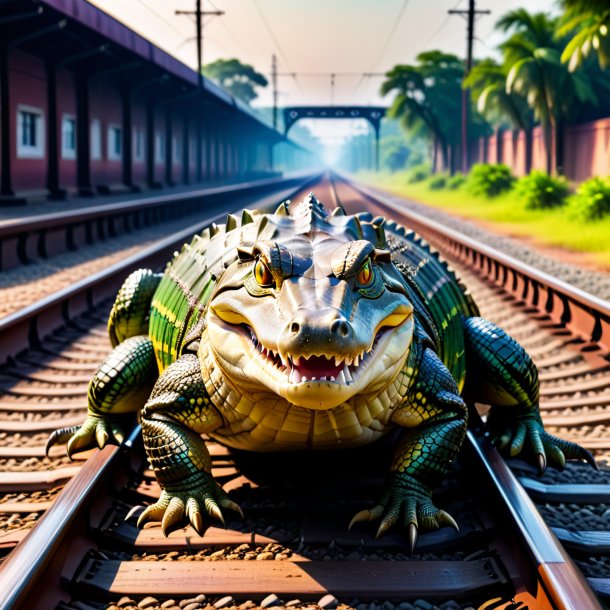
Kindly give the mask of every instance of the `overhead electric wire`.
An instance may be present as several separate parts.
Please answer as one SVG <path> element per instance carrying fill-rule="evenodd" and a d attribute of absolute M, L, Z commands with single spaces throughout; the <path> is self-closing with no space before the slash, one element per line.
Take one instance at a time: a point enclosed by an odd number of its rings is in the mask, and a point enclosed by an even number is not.
<path fill-rule="evenodd" d="M 423 46 L 422 48 L 425 50 L 447 24 L 453 15 L 447 14 L 446 18 L 443 20 L 439 26 Z M 462 2 L 462 0 L 459 0 L 452 10 L 457 9 Z"/>
<path fill-rule="evenodd" d="M 397 16 L 387 37 L 386 37 L 384 45 L 376 60 L 372 63 L 369 71 L 373 71 L 374 68 L 377 64 L 382 58 L 386 51 L 399 25 L 405 10 L 409 4 L 410 0 L 403 0 L 403 3 Z"/>
<path fill-rule="evenodd" d="M 147 10 L 153 14 L 164 23 L 164 24 L 182 37 L 184 37 L 184 32 L 180 31 L 169 23 L 166 17 L 164 17 L 159 13 L 145 3 L 144 0 L 136 0 L 143 6 L 147 9 Z"/>
<path fill-rule="evenodd" d="M 278 53 L 282 59 L 288 71 L 292 71 L 279 43 L 264 14 L 258 3 L 258 0 L 252 0 L 253 3 L 257 11 L 276 47 Z"/>

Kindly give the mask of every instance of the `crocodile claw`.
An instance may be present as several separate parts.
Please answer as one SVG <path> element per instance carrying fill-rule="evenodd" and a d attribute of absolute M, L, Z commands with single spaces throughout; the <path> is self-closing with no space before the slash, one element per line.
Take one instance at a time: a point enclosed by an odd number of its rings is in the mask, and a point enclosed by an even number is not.
<path fill-rule="evenodd" d="M 381 519 L 376 534 L 376 538 L 382 536 L 397 523 L 401 514 L 403 515 L 403 524 L 407 532 L 408 541 L 412 552 L 415 546 L 419 529 L 426 530 L 434 530 L 444 526 L 449 526 L 458 529 L 457 523 L 447 512 L 437 509 L 432 502 L 430 490 L 412 477 L 398 473 L 394 473 L 391 480 L 379 502 L 373 508 L 362 510 L 355 515 L 350 522 L 349 529 L 359 522 L 366 522 Z"/>
<path fill-rule="evenodd" d="M 82 451 L 97 447 L 101 449 L 109 443 L 116 444 L 121 444 L 123 440 L 124 436 L 122 429 L 115 421 L 110 421 L 106 418 L 88 414 L 84 422 L 81 426 L 74 426 L 57 430 L 50 435 L 46 446 L 46 450 L 47 456 L 51 447 L 57 444 L 67 443 L 66 449 L 68 457 L 72 458 L 73 454 Z"/>
<path fill-rule="evenodd" d="M 208 473 L 198 473 L 198 477 L 191 487 L 183 481 L 174 488 L 167 486 L 162 492 L 157 502 L 144 509 L 137 521 L 137 527 L 142 528 L 147 522 L 161 521 L 162 532 L 166 535 L 187 521 L 201 537 L 204 533 L 204 514 L 210 520 L 218 520 L 225 526 L 225 518 L 221 508 L 236 512 L 243 520 L 243 513 L 240 507 L 230 499 L 226 493 Z"/>
<path fill-rule="evenodd" d="M 418 532 L 416 524 L 411 522 L 408 528 L 408 538 L 410 547 L 410 551 L 411 555 L 413 554 L 415 547 L 417 539 L 417 534 Z"/>
<path fill-rule="evenodd" d="M 495 415 L 493 410 L 488 422 L 492 437 L 492 442 L 499 450 L 507 453 L 512 457 L 519 456 L 527 446 L 532 451 L 540 475 L 544 474 L 548 464 L 561 470 L 565 467 L 566 459 L 584 460 L 597 470 L 598 467 L 592 454 L 578 444 L 558 438 L 545 431 L 542 423 L 536 414 L 530 413 L 518 417 L 514 422 L 508 423 L 504 417 Z"/>

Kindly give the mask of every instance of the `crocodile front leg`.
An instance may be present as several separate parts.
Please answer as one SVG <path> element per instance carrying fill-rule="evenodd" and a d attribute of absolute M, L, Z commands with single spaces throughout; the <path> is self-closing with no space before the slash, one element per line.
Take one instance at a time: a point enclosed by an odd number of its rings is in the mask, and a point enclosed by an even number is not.
<path fill-rule="evenodd" d="M 207 396 L 197 355 L 190 354 L 183 356 L 168 368 L 159 379 L 142 413 L 141 421 L 144 444 L 150 464 L 163 490 L 158 501 L 144 510 L 137 521 L 140 528 L 148 521 L 160 521 L 165 535 L 186 517 L 198 534 L 204 534 L 202 513 L 224 522 L 221 507 L 241 513 L 239 506 L 232 501 L 211 475 L 211 458 L 200 434 L 210 432 L 222 425 L 222 420 Z"/>
<path fill-rule="evenodd" d="M 406 366 L 413 374 L 405 402 L 397 409 L 392 418 L 394 423 L 408 428 L 392 463 L 390 479 L 379 501 L 371 508 L 360 512 L 351 520 L 350 529 L 355 522 L 381 520 L 376 536 L 381 535 L 398 522 L 402 514 L 402 524 L 407 528 L 412 551 L 416 542 L 418 529 L 433 530 L 445 525 L 457 528 L 455 521 L 447 512 L 437 509 L 431 499 L 431 488 L 441 480 L 459 451 L 465 437 L 467 420 L 467 410 L 451 374 L 432 350 L 414 344 Z"/>
<path fill-rule="evenodd" d="M 126 415 L 135 412 L 140 409 L 148 397 L 158 374 L 152 343 L 147 336 L 138 336 L 128 338 L 117 346 L 105 359 L 93 376 L 88 389 L 88 405 L 87 416 L 82 426 L 59 429 L 52 433 L 48 439 L 46 451 L 53 445 L 67 442 L 67 454 L 71 457 L 74 453 L 96 447 L 102 448 L 109 442 L 120 444 L 123 439 L 123 429 Z"/>
<path fill-rule="evenodd" d="M 492 406 L 487 423 L 494 444 L 512 457 L 529 453 L 534 455 L 541 473 L 545 470 L 548 463 L 560 469 L 565 466 L 566 459 L 585 460 L 597 469 L 596 463 L 591 453 L 577 444 L 555 437 L 544 430 L 539 408 L 539 381 L 537 368 L 529 355 L 519 343 L 494 323 L 480 317 L 473 317 L 466 320 L 464 325 L 467 354 L 467 373 L 465 393 L 469 400 L 487 403 Z"/>

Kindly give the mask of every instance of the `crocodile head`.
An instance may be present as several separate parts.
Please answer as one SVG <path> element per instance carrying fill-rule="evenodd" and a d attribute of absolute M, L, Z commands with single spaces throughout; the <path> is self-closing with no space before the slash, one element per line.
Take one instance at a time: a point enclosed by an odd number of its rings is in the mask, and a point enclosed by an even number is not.
<path fill-rule="evenodd" d="M 413 334 L 413 310 L 403 278 L 392 262 L 381 223 L 366 222 L 355 216 L 346 216 L 341 207 L 330 213 L 311 195 L 299 204 L 282 204 L 275 214 L 263 216 L 261 221 L 242 228 L 238 257 L 222 274 L 208 307 L 207 324 L 210 351 L 225 377 L 243 393 L 270 392 L 298 406 L 314 409 L 331 409 L 357 395 L 381 392 L 394 380 L 405 363 Z"/>

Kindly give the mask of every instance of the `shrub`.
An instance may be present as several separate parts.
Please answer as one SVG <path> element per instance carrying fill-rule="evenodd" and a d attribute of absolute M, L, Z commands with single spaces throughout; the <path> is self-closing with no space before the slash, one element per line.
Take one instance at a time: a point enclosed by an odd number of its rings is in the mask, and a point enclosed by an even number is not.
<path fill-rule="evenodd" d="M 528 175 L 518 180 L 515 187 L 517 194 L 524 199 L 526 208 L 531 209 L 547 209 L 564 205 L 566 198 L 569 193 L 569 187 L 566 179 L 562 177 L 556 177 L 550 176 L 543 172 L 535 170 Z"/>
<path fill-rule="evenodd" d="M 610 178 L 606 178 L 594 177 L 582 183 L 576 191 L 576 195 L 572 198 L 571 207 L 574 216 L 588 221 L 599 219 L 610 213 Z"/>
<path fill-rule="evenodd" d="M 430 176 L 431 172 L 430 166 L 426 164 L 421 164 L 412 167 L 407 175 L 407 183 L 414 183 L 421 182 L 425 180 Z"/>
<path fill-rule="evenodd" d="M 447 176 L 443 174 L 437 174 L 430 177 L 428 181 L 428 185 L 431 190 L 440 190 L 445 188 L 448 180 Z"/>
<path fill-rule="evenodd" d="M 463 173 L 457 172 L 452 176 L 447 179 L 446 188 L 452 190 L 456 190 L 462 187 L 466 182 L 466 178 Z"/>
<path fill-rule="evenodd" d="M 501 164 L 475 164 L 470 171 L 468 178 L 468 190 L 474 195 L 483 195 L 489 197 L 494 197 L 502 193 L 511 189 L 515 179 L 507 165 Z"/>

